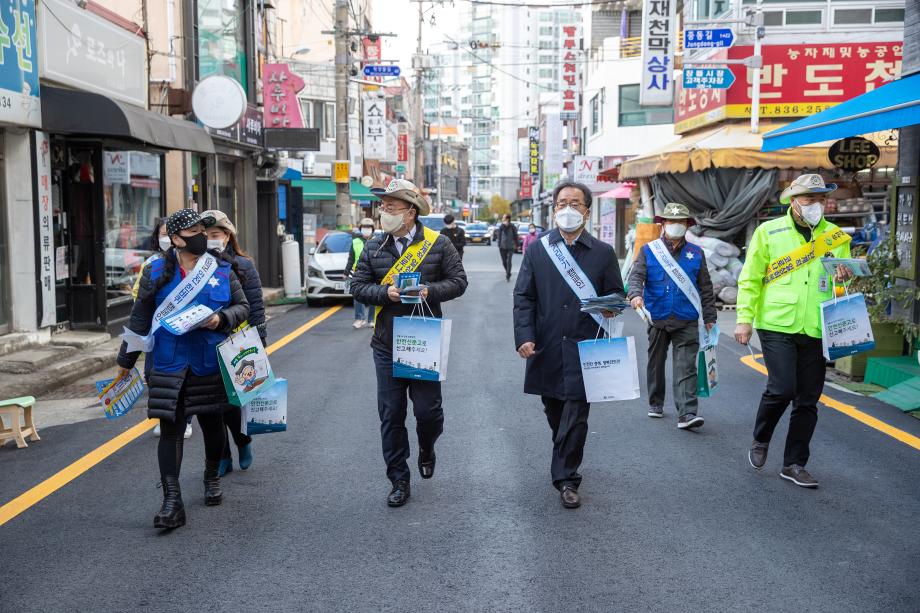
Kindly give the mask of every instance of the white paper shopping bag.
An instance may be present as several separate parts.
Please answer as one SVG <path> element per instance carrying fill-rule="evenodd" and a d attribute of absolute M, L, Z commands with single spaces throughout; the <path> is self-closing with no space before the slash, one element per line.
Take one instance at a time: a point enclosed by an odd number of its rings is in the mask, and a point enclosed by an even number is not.
<path fill-rule="evenodd" d="M 874 338 L 864 296 L 860 293 L 855 293 L 821 303 L 822 343 L 823 352 L 826 360 L 835 360 L 842 357 L 872 350 L 875 346 Z"/>
<path fill-rule="evenodd" d="M 451 321 L 445 319 L 415 316 L 394 318 L 393 335 L 393 377 L 431 381 L 446 381 L 451 331 Z"/>
<path fill-rule="evenodd" d="M 582 373 L 586 395 L 588 402 L 598 402 L 635 399 L 640 397 L 640 389 L 634 337 L 616 337 L 611 338 L 581 341 L 578 345 Z"/>
<path fill-rule="evenodd" d="M 242 406 L 269 389 L 276 381 L 267 354 L 256 329 L 251 327 L 247 327 L 230 336 L 217 346 L 218 359 L 225 389 L 230 403 L 236 406 Z"/>

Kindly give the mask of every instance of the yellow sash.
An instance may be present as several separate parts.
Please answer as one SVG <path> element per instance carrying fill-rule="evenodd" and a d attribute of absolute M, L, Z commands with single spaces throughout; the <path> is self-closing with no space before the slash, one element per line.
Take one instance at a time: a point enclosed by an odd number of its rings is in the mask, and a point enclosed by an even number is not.
<path fill-rule="evenodd" d="M 380 282 L 381 286 L 388 286 L 393 284 L 399 273 L 415 271 L 430 251 L 440 234 L 422 225 L 423 233 L 423 240 L 413 243 L 409 245 Z M 383 307 L 377 306 L 375 312 L 375 319 L 379 314 Z"/>
<path fill-rule="evenodd" d="M 851 240 L 847 234 L 838 228 L 827 231 L 806 244 L 798 247 L 785 255 L 780 257 L 768 264 L 762 284 L 767 285 L 787 274 L 807 265 L 814 260 L 822 257 L 829 252 Z"/>

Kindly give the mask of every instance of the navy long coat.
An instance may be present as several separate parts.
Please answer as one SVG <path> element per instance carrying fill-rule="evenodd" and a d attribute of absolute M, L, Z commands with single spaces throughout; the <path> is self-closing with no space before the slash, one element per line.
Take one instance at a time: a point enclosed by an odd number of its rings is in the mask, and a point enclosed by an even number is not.
<path fill-rule="evenodd" d="M 514 291 L 514 313 L 515 349 L 527 342 L 534 342 L 537 353 L 527 360 L 524 392 L 564 400 L 586 400 L 577 344 L 580 340 L 595 339 L 599 326 L 590 315 L 581 312 L 579 299 L 563 278 L 540 241 L 536 241 L 525 253 Z M 569 250 L 593 285 L 598 295 L 606 295 L 616 292 L 623 293 L 624 289 L 617 257 L 612 247 L 583 231 Z M 548 233 L 550 243 L 563 240 L 557 228 Z"/>

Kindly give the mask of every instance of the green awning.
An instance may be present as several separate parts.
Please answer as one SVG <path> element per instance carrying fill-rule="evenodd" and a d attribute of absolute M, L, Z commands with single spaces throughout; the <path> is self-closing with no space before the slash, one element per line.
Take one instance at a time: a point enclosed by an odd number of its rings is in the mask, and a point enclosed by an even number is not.
<path fill-rule="evenodd" d="M 303 178 L 305 179 L 291 181 L 291 186 L 303 189 L 303 198 L 307 200 L 334 200 L 336 192 L 335 184 L 330 179 L 318 178 Z M 357 181 L 353 180 L 350 183 L 350 188 L 351 198 L 357 200 L 366 200 L 377 199 L 370 190 Z"/>

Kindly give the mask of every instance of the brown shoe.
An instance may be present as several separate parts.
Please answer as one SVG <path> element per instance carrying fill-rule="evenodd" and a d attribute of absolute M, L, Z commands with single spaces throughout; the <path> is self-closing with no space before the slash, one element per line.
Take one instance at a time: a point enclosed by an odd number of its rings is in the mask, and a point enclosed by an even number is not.
<path fill-rule="evenodd" d="M 574 486 L 568 485 L 561 490 L 561 500 L 564 507 L 568 509 L 573 509 L 581 506 L 581 500 L 577 490 Z"/>

